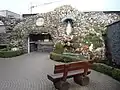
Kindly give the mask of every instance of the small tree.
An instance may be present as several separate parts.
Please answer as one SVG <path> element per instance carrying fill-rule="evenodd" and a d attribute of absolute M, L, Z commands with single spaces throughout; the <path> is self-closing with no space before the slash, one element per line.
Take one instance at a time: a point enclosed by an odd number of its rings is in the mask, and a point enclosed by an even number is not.
<path fill-rule="evenodd" d="M 57 42 L 59 43 L 56 43 L 55 48 L 53 52 L 60 54 L 62 54 L 64 51 L 64 47 L 62 43 L 61 42 Z"/>

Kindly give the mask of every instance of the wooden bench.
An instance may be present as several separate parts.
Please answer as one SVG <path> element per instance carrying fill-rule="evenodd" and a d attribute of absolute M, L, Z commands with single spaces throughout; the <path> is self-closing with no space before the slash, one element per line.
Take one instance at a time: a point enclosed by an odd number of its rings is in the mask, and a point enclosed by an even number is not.
<path fill-rule="evenodd" d="M 86 85 L 90 84 L 89 83 L 89 77 L 86 76 L 92 72 L 89 70 L 89 69 L 91 65 L 92 62 L 93 64 L 93 61 L 78 61 L 80 62 L 75 62 L 64 64 L 55 65 L 54 68 L 54 74 L 51 74 L 47 75 L 48 79 L 52 81 L 56 89 L 61 90 L 68 90 L 69 88 L 69 84 L 66 80 L 68 79 L 66 78 L 72 78 L 72 76 L 75 82 L 76 83 L 83 86 Z"/>

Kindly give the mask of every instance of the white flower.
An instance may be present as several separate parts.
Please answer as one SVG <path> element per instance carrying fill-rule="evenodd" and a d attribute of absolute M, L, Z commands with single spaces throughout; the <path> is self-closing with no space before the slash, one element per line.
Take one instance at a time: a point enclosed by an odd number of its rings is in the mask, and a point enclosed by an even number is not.
<path fill-rule="evenodd" d="M 10 50 L 15 51 L 19 50 L 19 48 L 15 48 L 17 47 L 13 48 Z"/>
<path fill-rule="evenodd" d="M 67 45 L 70 46 L 70 42 L 67 42 Z"/>
<path fill-rule="evenodd" d="M 91 44 L 89 48 L 90 51 L 94 50 L 93 49 L 93 44 Z"/>

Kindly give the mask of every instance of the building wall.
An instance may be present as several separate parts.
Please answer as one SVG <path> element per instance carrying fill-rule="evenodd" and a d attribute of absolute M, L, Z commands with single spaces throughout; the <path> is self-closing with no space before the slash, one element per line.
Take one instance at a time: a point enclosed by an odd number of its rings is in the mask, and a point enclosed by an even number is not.
<path fill-rule="evenodd" d="M 120 65 L 120 22 L 117 22 L 117 23 L 110 25 L 107 27 L 107 32 L 108 42 L 111 54 L 112 54 L 112 62 L 113 60 L 116 64 Z"/>
<path fill-rule="evenodd" d="M 6 12 L 2 10 L 0 12 L 0 16 L 2 16 L 6 17 Z"/>
<path fill-rule="evenodd" d="M 16 18 L 20 18 L 22 17 L 18 14 L 7 10 L 1 10 L 0 13 L 1 16 L 7 17 L 11 18 L 9 17 Z"/>

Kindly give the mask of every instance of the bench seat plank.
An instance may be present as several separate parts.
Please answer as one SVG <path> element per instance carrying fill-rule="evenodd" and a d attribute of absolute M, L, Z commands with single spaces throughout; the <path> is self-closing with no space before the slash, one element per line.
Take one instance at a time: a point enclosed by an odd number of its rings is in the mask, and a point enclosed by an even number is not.
<path fill-rule="evenodd" d="M 60 73 L 56 74 L 51 74 L 47 75 L 48 79 L 54 82 L 62 79 L 63 77 L 63 73 Z M 70 78 L 76 75 L 83 75 L 84 74 L 84 70 L 75 70 L 73 71 L 69 71 L 67 77 L 68 78 Z M 88 70 L 87 75 L 91 73 L 91 71 L 89 71 Z"/>

